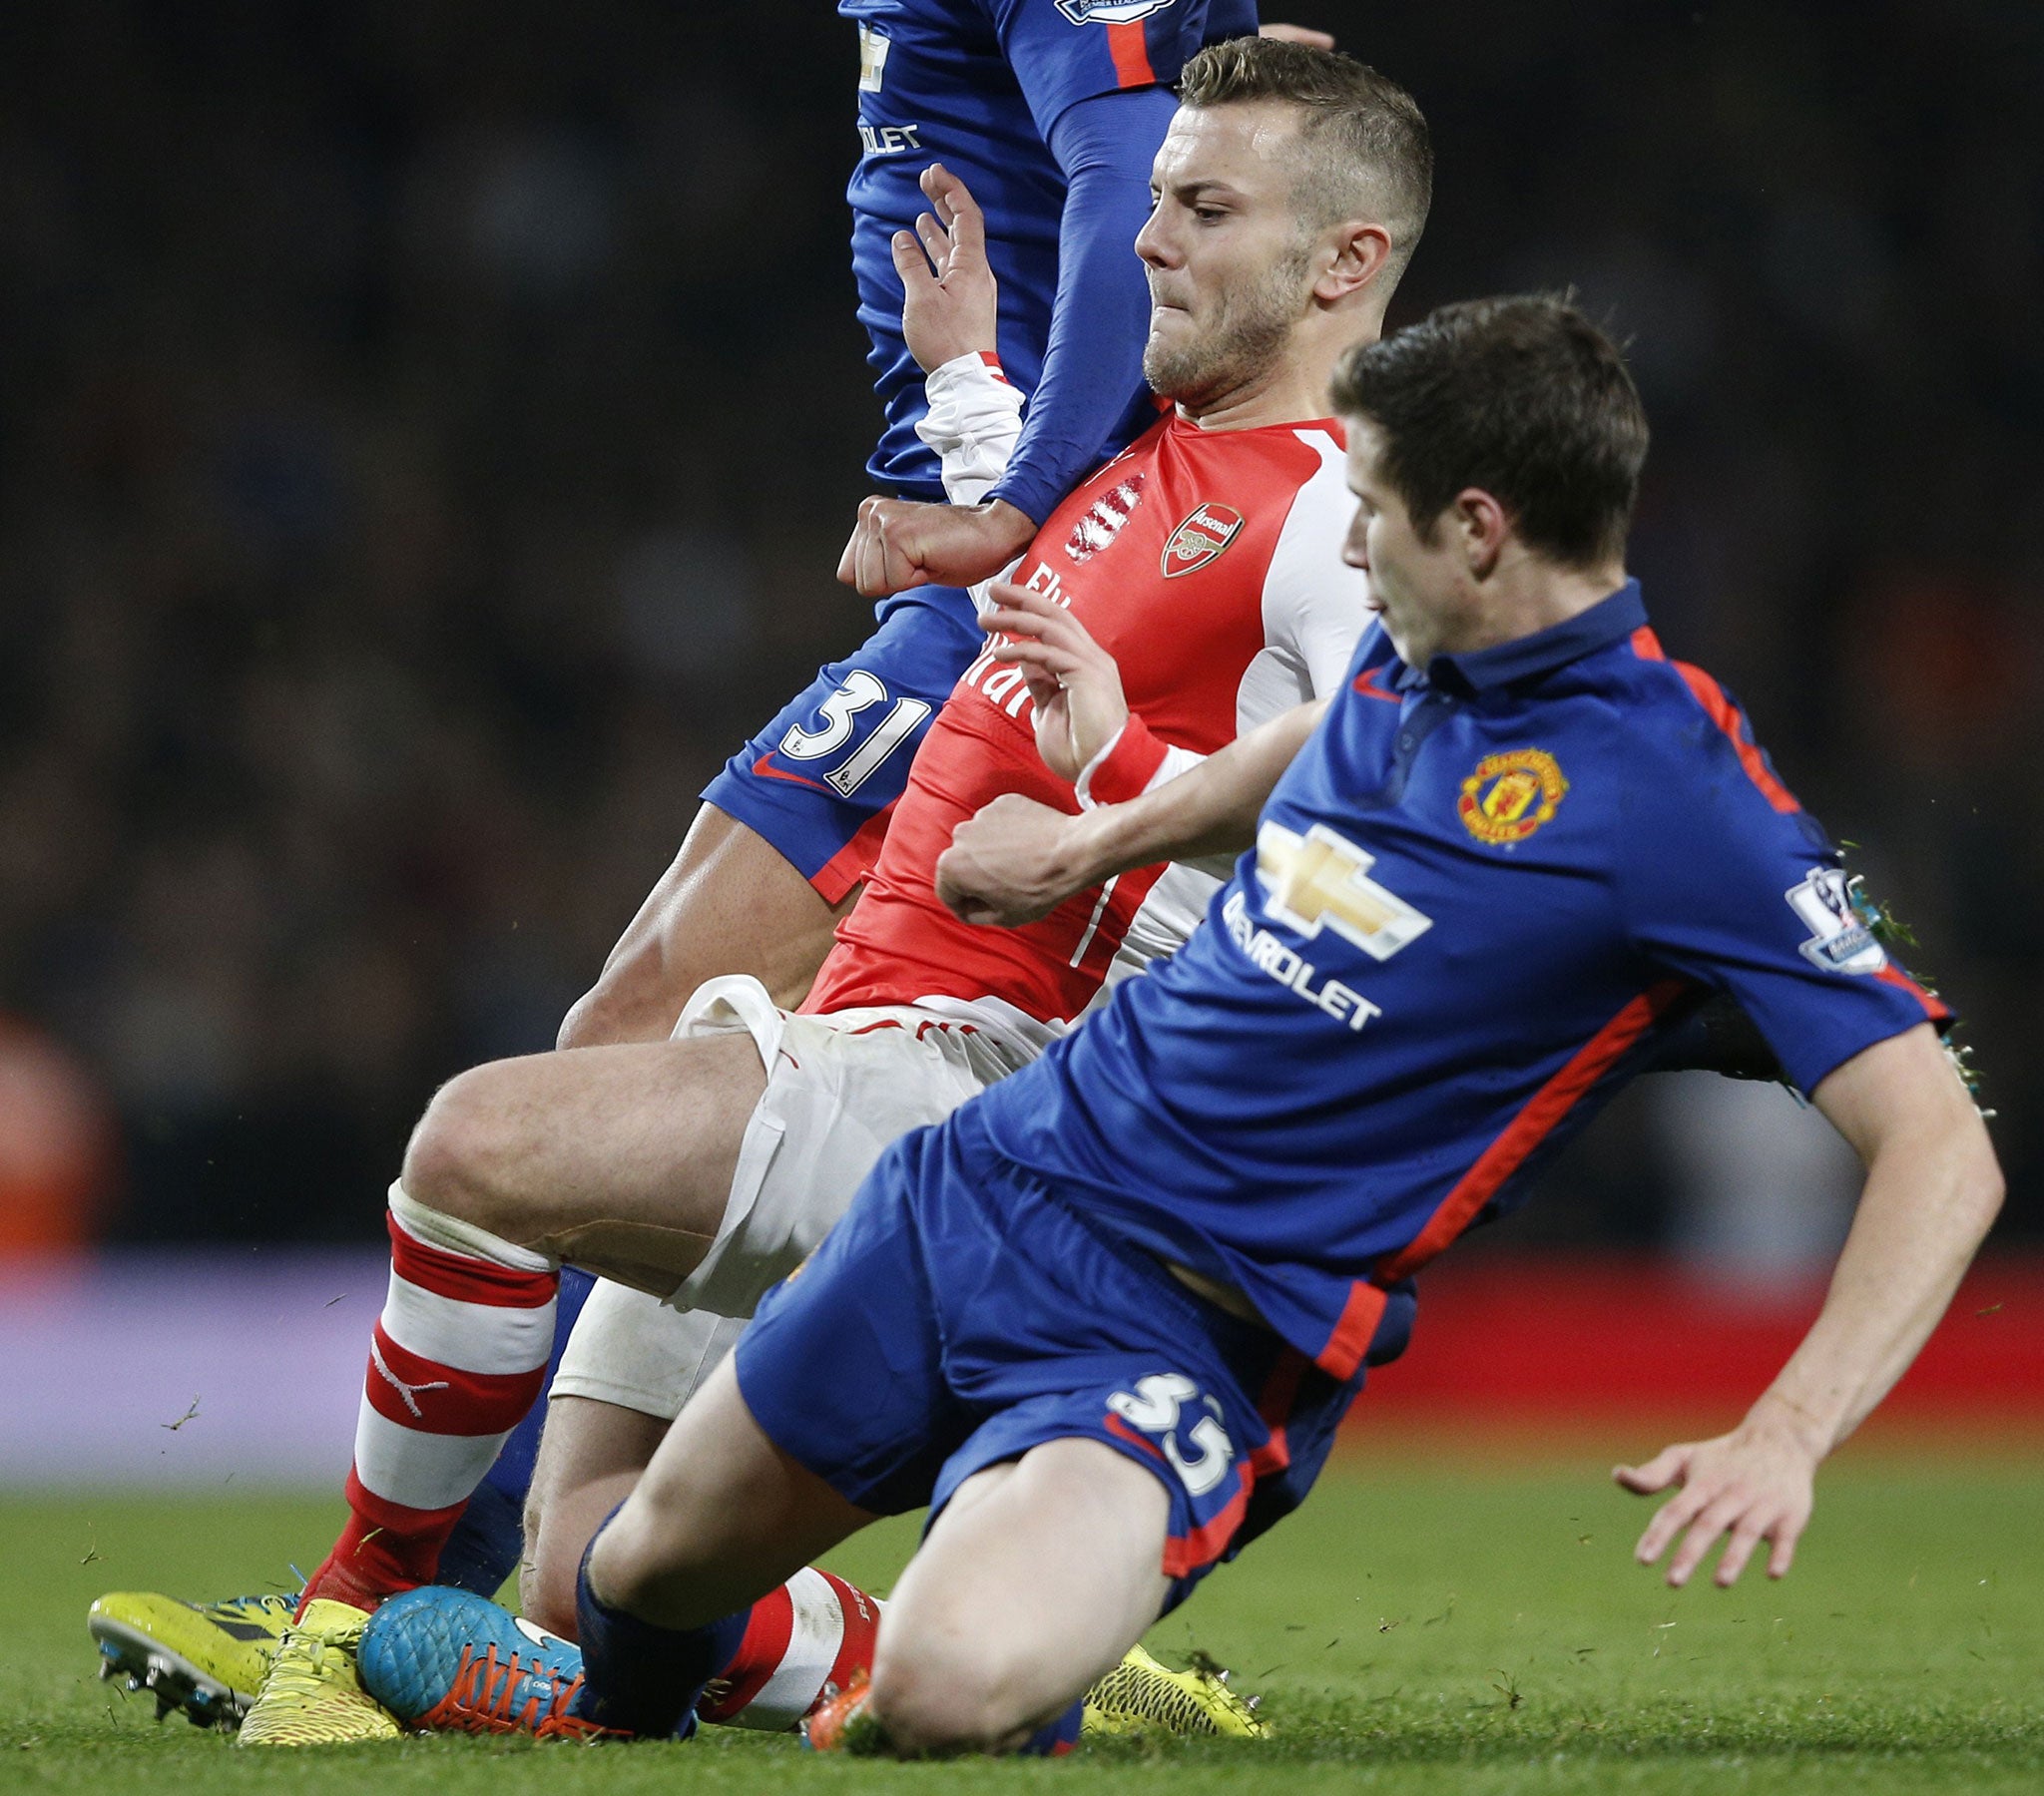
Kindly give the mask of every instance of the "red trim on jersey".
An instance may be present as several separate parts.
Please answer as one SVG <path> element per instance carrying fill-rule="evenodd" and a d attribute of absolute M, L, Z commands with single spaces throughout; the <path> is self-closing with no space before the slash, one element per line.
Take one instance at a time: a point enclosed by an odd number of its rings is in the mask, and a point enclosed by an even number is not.
<path fill-rule="evenodd" d="M 1003 384 L 1012 384 L 1006 375 L 998 354 L 989 350 L 978 351 L 979 359 Z"/>
<path fill-rule="evenodd" d="M 1124 89 L 1157 84 L 1157 79 L 1149 59 L 1143 24 L 1139 22 L 1107 25 L 1106 30 L 1109 51 L 1116 73 L 1118 85 Z"/>
<path fill-rule="evenodd" d="M 1570 1112 L 1689 988 L 1683 980 L 1658 982 L 1623 1008 L 1541 1088 L 1456 1184 L 1411 1243 L 1379 1264 L 1374 1277 L 1387 1285 L 1412 1273 L 1450 1244 Z M 1320 1364 L 1335 1373 L 1323 1352 Z"/>
<path fill-rule="evenodd" d="M 793 1604 L 784 1584 L 753 1604 L 743 1638 L 732 1660 L 718 1671 L 716 1679 L 729 1687 L 715 1699 L 699 1703 L 701 1718 L 720 1725 L 755 1701 L 784 1660 L 793 1636 Z"/>
<path fill-rule="evenodd" d="M 1899 967 L 1890 962 L 1876 970 L 1875 977 L 1913 996 L 1922 1005 L 1928 1021 L 1941 1022 L 1949 1020 L 1952 1014 L 1948 1007 L 1934 994 L 1924 988 Z"/>
<path fill-rule="evenodd" d="M 1752 734 L 1748 720 L 1711 674 L 1692 664 L 1670 660 L 1651 627 L 1642 626 L 1632 634 L 1631 645 L 1640 659 L 1667 663 L 1678 673 L 1707 713 L 1730 740 L 1746 773 L 1779 814 L 1792 814 L 1802 808 L 1798 801 L 1774 772 Z"/>
<path fill-rule="evenodd" d="M 1380 1321 L 1387 1302 L 1387 1293 L 1380 1285 L 1360 1279 L 1353 1285 L 1340 1317 L 1315 1362 L 1331 1376 L 1344 1380 L 1352 1376 L 1361 1363 Z"/>
<path fill-rule="evenodd" d="M 1352 683 L 1354 691 L 1369 697 L 1394 703 L 1403 703 L 1400 693 L 1378 684 L 1380 666 L 1371 666 L 1358 674 Z"/>
<path fill-rule="evenodd" d="M 1087 783 L 1087 795 L 1097 804 L 1119 804 L 1140 796 L 1166 759 L 1167 745 L 1151 731 L 1142 718 L 1131 711 L 1109 751 L 1092 770 Z"/>
<path fill-rule="evenodd" d="M 1167 1577 L 1180 1578 L 1213 1564 L 1223 1556 L 1244 1519 L 1255 1482 L 1255 1472 L 1248 1464 L 1238 1467 L 1239 1488 L 1228 1504 L 1209 1521 L 1184 1536 L 1167 1537 L 1161 1568 Z"/>
<path fill-rule="evenodd" d="M 386 1212 L 386 1224 L 392 1247 L 392 1269 L 411 1284 L 448 1299 L 497 1307 L 536 1309 L 553 1301 L 558 1288 L 558 1275 L 551 1271 L 527 1272 L 431 1246 L 404 1230 L 394 1213 Z"/>
<path fill-rule="evenodd" d="M 884 842 L 893 805 L 887 806 L 870 816 L 846 844 L 809 878 L 809 882 L 827 904 L 834 906 L 869 876 Z"/>
<path fill-rule="evenodd" d="M 372 1359 L 365 1374 L 364 1397 L 373 1411 L 399 1426 L 435 1436 L 480 1437 L 501 1434 L 516 1426 L 530 1410 L 546 1381 L 546 1366 L 518 1373 L 480 1373 L 451 1367 L 408 1351 L 393 1341 L 378 1321 L 372 1330 L 376 1349 L 391 1378 L 384 1377 Z M 400 1380 L 420 1407 L 416 1413 L 389 1379 Z"/>

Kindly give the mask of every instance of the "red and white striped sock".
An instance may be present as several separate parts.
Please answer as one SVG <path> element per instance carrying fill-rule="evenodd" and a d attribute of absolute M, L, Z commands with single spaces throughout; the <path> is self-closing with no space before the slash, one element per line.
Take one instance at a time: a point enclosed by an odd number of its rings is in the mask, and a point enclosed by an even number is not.
<path fill-rule="evenodd" d="M 307 1583 L 302 1602 L 325 1596 L 372 1609 L 384 1597 L 433 1580 L 442 1547 L 511 1430 L 524 1418 L 541 1392 L 553 1340 L 558 1273 L 555 1261 L 415 1202 L 393 1184 L 388 1219 L 393 1264 L 386 1302 L 374 1330 L 346 1495 L 351 1514 L 334 1548 Z"/>
<path fill-rule="evenodd" d="M 842 1689 L 856 1670 L 870 1670 L 881 1602 L 831 1573 L 811 1568 L 803 1571 L 754 1606 L 739 1652 L 710 1688 L 722 1692 L 698 1702 L 698 1716 L 706 1722 L 766 1731 L 790 1730 L 821 1698 L 827 1685 Z"/>

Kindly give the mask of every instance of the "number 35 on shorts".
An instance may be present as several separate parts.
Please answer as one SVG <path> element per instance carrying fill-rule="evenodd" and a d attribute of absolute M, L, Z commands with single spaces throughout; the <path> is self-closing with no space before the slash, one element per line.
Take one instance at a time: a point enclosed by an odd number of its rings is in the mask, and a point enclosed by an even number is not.
<path fill-rule="evenodd" d="M 841 755 L 836 765 L 821 771 L 821 779 L 841 795 L 850 796 L 933 712 L 929 702 L 909 696 L 896 697 L 888 709 L 889 691 L 879 677 L 856 669 L 825 698 L 819 708 L 820 727 L 811 730 L 792 724 L 780 740 L 779 751 L 790 760 L 813 761 Z"/>
<path fill-rule="evenodd" d="M 1154 1440 L 1190 1497 L 1198 1498 L 1213 1490 L 1225 1478 L 1236 1453 L 1221 1419 L 1223 1409 L 1216 1399 L 1202 1394 L 1197 1383 L 1178 1373 L 1159 1373 L 1140 1378 L 1132 1391 L 1115 1391 L 1106 1401 L 1112 1414 Z M 1196 1418 L 1186 1427 L 1180 1426 L 1188 1414 Z"/>

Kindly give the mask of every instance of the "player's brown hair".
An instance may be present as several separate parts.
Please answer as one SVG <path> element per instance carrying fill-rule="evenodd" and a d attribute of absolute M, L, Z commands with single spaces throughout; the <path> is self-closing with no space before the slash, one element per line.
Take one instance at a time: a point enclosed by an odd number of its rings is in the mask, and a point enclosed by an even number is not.
<path fill-rule="evenodd" d="M 1430 207 L 1433 161 L 1428 128 L 1415 99 L 1395 82 L 1348 56 L 1282 40 L 1248 36 L 1211 44 L 1185 63 L 1178 91 L 1182 106 L 1201 108 L 1268 100 L 1284 102 L 1300 110 L 1301 180 L 1296 194 L 1313 228 L 1358 217 L 1384 225 L 1392 239 L 1387 273 L 1394 282 L 1416 248 Z"/>
<path fill-rule="evenodd" d="M 1488 492 L 1507 510 L 1522 541 L 1565 567 L 1602 568 L 1622 556 L 1650 437 L 1644 407 L 1618 346 L 1562 295 L 1504 296 L 1444 305 L 1417 323 L 1343 355 L 1330 386 L 1336 414 L 1372 424 L 1382 435 L 1379 471 L 1405 504 L 1424 542 L 1455 495 L 1472 487 Z"/>

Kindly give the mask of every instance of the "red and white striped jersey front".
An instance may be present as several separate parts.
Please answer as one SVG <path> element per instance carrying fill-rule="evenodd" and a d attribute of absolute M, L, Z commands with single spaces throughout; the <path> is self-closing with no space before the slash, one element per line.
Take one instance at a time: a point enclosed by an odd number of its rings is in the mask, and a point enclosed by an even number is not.
<path fill-rule="evenodd" d="M 1340 430 L 1331 420 L 1214 431 L 1172 413 L 1076 489 L 1040 530 L 1013 577 L 1065 604 L 1118 663 L 1132 720 L 1109 754 L 1087 774 L 1092 800 L 1127 798 L 1189 758 L 1166 747 L 1208 755 L 1244 729 L 1337 686 L 1369 618 L 1366 577 L 1342 565 L 1339 549 L 1353 505 L 1345 491 Z M 1074 788 L 1047 769 L 1036 749 L 1028 687 L 997 637 L 963 675 L 922 742 L 865 894 L 843 922 L 804 1008 L 811 1013 L 907 1004 L 980 1024 L 1027 1057 L 1041 1051 L 1116 979 L 1179 945 L 1201 917 L 1215 881 L 1189 868 L 1140 870 L 1074 896 L 1042 920 L 1015 931 L 967 926 L 950 915 L 933 893 L 934 864 L 958 825 L 1002 792 L 1019 792 L 1070 812 L 1079 808 Z"/>

